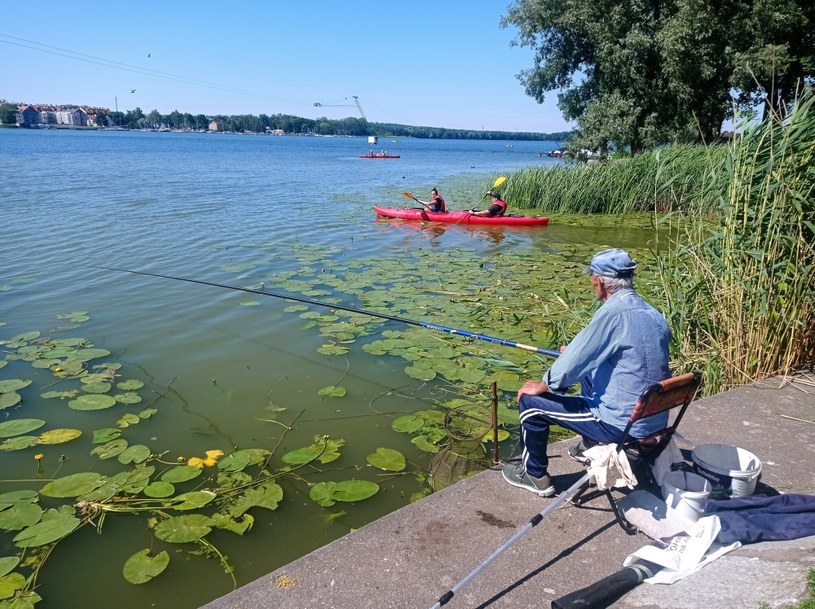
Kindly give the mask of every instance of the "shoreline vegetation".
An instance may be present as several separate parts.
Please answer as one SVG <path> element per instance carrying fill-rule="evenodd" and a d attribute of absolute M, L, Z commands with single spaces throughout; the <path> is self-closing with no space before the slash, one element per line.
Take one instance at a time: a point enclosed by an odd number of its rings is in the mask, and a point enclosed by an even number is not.
<path fill-rule="evenodd" d="M 704 395 L 712 395 L 745 383 L 811 368 L 815 362 L 815 121 L 814 96 L 798 101 L 787 116 L 772 115 L 759 124 L 747 127 L 730 144 L 668 147 L 625 158 L 592 165 L 526 169 L 509 176 L 503 192 L 513 205 L 547 212 L 613 214 L 653 211 L 655 228 L 667 229 L 654 248 L 659 282 L 648 298 L 666 315 L 674 335 L 672 355 L 674 373 L 697 370 L 704 374 Z M 589 309 L 580 314 L 588 319 Z"/>
<path fill-rule="evenodd" d="M 90 125 L 45 124 L 19 125 L 28 128 L 110 129 L 125 130 L 201 132 L 219 132 L 249 134 L 402 137 L 438 139 L 507 140 L 524 141 L 546 141 L 567 142 L 571 136 L 571 131 L 545 133 L 476 130 L 370 122 L 365 118 L 350 117 L 339 119 L 330 119 L 326 117 L 310 119 L 292 115 L 277 114 L 271 115 L 210 115 L 182 113 L 177 110 L 165 115 L 155 109 L 146 114 L 138 107 L 127 112 L 113 111 L 107 108 L 97 108 L 96 124 Z M 32 106 L 0 100 L 0 126 L 16 126 L 17 115 Z M 83 107 L 70 104 L 59 107 L 67 109 Z M 215 130 L 210 127 L 211 123 L 217 124 Z"/>

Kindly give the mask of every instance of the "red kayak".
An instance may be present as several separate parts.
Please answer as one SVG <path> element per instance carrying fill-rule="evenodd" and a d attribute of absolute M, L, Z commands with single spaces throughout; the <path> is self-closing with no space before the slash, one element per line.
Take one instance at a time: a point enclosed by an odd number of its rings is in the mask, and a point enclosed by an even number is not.
<path fill-rule="evenodd" d="M 534 217 L 509 215 L 490 217 L 476 216 L 467 211 L 433 212 L 417 208 L 390 208 L 377 206 L 373 208 L 378 217 L 407 220 L 412 221 L 438 222 L 458 224 L 485 225 L 532 226 L 544 226 L 548 224 L 549 217 Z"/>
<path fill-rule="evenodd" d="M 373 153 L 375 154 L 367 153 L 369 154 L 358 155 L 358 158 L 400 158 L 400 155 L 396 155 L 384 153 Z"/>

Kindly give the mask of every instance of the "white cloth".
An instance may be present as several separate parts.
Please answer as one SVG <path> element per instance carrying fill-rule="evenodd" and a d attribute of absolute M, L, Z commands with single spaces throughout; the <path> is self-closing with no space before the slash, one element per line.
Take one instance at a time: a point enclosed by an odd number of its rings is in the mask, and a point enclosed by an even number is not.
<path fill-rule="evenodd" d="M 616 444 L 602 444 L 591 447 L 582 454 L 591 460 L 588 471 L 592 480 L 597 486 L 599 490 L 626 486 L 632 489 L 637 485 L 637 480 L 632 471 L 625 452 L 616 450 Z"/>
<path fill-rule="evenodd" d="M 650 584 L 670 584 L 696 572 L 705 565 L 728 552 L 741 546 L 740 541 L 724 546 L 714 542 L 722 526 L 717 515 L 712 515 L 700 519 L 684 533 L 674 536 L 664 549 L 649 545 L 642 547 L 625 559 L 624 566 L 629 566 L 641 561 L 648 561 L 663 567 L 651 577 L 643 581 Z"/>

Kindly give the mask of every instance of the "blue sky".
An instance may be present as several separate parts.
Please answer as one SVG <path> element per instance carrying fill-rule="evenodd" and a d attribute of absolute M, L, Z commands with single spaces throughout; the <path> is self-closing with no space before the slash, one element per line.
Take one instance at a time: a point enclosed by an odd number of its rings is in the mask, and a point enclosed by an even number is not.
<path fill-rule="evenodd" d="M 541 105 L 526 95 L 515 75 L 532 66 L 532 50 L 509 46 L 516 32 L 498 27 L 509 3 L 486 0 L 305 0 L 160 2 L 81 4 L 52 0 L 42 0 L 0 25 L 0 49 L 3 59 L 0 99 L 32 103 L 75 103 L 113 108 L 152 110 L 215 114 L 291 114 L 310 118 L 358 116 L 352 97 L 357 96 L 369 121 L 468 129 L 546 132 L 570 129 L 558 110 L 554 93 Z"/>

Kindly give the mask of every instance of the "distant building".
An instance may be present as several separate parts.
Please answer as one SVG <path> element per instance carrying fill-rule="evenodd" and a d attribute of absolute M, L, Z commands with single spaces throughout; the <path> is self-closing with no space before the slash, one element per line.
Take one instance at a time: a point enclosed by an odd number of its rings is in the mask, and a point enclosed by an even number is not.
<path fill-rule="evenodd" d="M 81 108 L 73 108 L 71 109 L 61 110 L 57 111 L 57 124 L 76 126 L 88 126 L 88 114 Z"/>
<path fill-rule="evenodd" d="M 22 110 L 18 112 L 18 117 L 17 122 L 20 127 L 32 127 L 41 124 L 41 112 L 33 106 L 29 106 L 22 107 Z"/>
<path fill-rule="evenodd" d="M 22 127 L 66 125 L 67 126 L 96 126 L 99 121 L 103 126 L 113 126 L 110 117 L 110 110 L 106 108 L 82 107 L 37 104 L 35 105 L 18 105 L 17 124 Z M 97 120 L 101 116 L 101 120 Z"/>
<path fill-rule="evenodd" d="M 209 122 L 208 129 L 211 132 L 220 132 L 224 130 L 224 124 L 222 120 L 218 119 L 214 119 Z"/>

